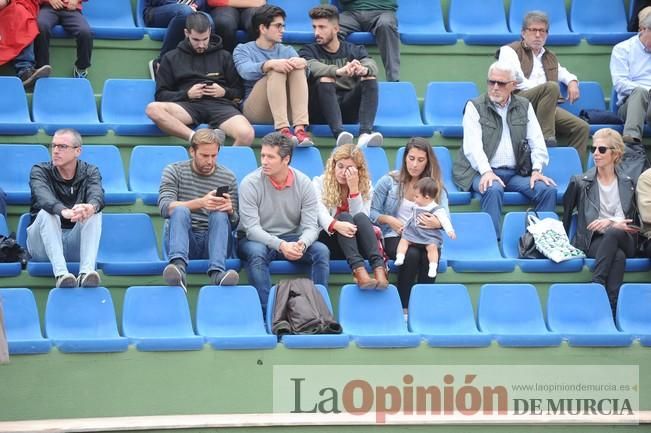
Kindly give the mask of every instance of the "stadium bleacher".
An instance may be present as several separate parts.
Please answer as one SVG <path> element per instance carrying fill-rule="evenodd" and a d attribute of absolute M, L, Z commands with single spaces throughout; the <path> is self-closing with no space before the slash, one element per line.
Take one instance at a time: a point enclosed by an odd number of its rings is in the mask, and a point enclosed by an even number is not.
<path fill-rule="evenodd" d="M 168 257 L 164 243 L 164 223 L 156 208 L 160 176 L 166 164 L 188 158 L 185 143 L 165 136 L 143 112 L 154 96 L 154 81 L 147 79 L 146 63 L 159 48 L 165 29 L 145 28 L 142 18 L 143 0 L 91 0 L 84 6 L 97 42 L 89 80 L 65 78 L 74 44 L 60 28 L 52 45 L 55 77 L 38 81 L 33 93 L 26 93 L 15 76 L 0 77 L 0 186 L 8 193 L 9 218 L 0 218 L 0 235 L 15 232 L 19 243 L 25 247 L 29 197 L 29 170 L 34 163 L 49 159 L 49 136 L 59 127 L 75 127 L 85 135 L 81 158 L 100 166 L 107 198 L 98 264 L 106 288 L 53 290 L 51 264 L 31 261 L 23 271 L 18 263 L 0 264 L 0 292 L 11 355 L 46 355 L 13 357 L 11 367 L 0 366 L 0 382 L 25 399 L 19 403 L 0 392 L 1 421 L 39 417 L 117 416 L 121 414 L 239 412 L 252 407 L 270 411 L 269 404 L 256 394 L 269 395 L 272 366 L 287 364 L 347 363 L 480 364 L 541 363 L 546 353 L 552 363 L 614 363 L 639 365 L 644 409 L 649 410 L 651 326 L 651 259 L 629 259 L 614 321 L 604 287 L 589 282 L 594 259 L 576 259 L 560 263 L 518 259 L 517 242 L 525 226 L 525 202 L 519 194 L 506 196 L 501 240 L 471 193 L 459 191 L 451 180 L 451 166 L 462 140 L 461 116 L 464 102 L 484 91 L 486 70 L 498 45 L 519 39 L 522 14 L 533 7 L 548 11 L 553 19 L 549 43 L 565 65 L 580 77 L 581 100 L 560 105 L 578 116 L 580 110 L 614 108 L 615 100 L 607 68 L 611 45 L 631 35 L 627 32 L 624 0 L 399 0 L 403 83 L 381 82 L 377 129 L 386 136 L 385 147 L 364 149 L 374 183 L 391 168 L 400 168 L 406 138 L 415 135 L 429 137 L 440 163 L 458 239 L 445 239 L 437 284 L 413 286 L 406 322 L 396 289 L 363 292 L 352 283 L 346 261 L 332 261 L 330 286 L 317 288 L 345 331 L 340 335 L 288 335 L 278 339 L 270 333 L 275 289 L 270 292 L 267 317 L 262 317 L 259 299 L 252 286 L 227 287 L 206 286 L 207 259 L 190 262 L 187 294 L 179 287 L 158 286 Z M 334 143 L 328 125 L 312 125 L 318 147 L 297 149 L 291 164 L 312 176 L 320 174 Z M 581 161 L 574 148 L 551 148 L 547 173 L 558 183 L 559 205 L 570 177 L 592 161 Z M 313 41 L 307 10 L 322 0 L 276 2 L 288 10 L 287 43 Z M 251 148 L 223 147 L 217 158 L 235 172 L 238 182 L 258 165 L 259 144 Z M 270 267 L 275 280 L 304 272 L 304 266 L 278 260 Z M 194 402 L 166 398 L 170 391 L 199 391 Z M 52 397 L 67 387 L 84 390 L 64 402 Z M 374 45 L 370 32 L 353 33 L 348 39 Z M 271 125 L 255 125 L 257 139 L 270 130 Z M 233 255 L 226 265 L 239 271 L 241 261 Z M 622 130 L 622 125 L 591 125 L 591 134 L 604 126 Z M 344 125 L 357 136 L 359 125 Z M 232 388 L 242 389 L 241 397 L 232 395 Z M 363 348 L 410 348 L 367 351 Z M 84 379 L 97 390 L 86 391 Z M 52 378 L 39 374 L 49 367 Z M 378 59 L 376 47 L 368 49 Z M 393 282 L 396 269 L 390 262 Z M 69 375 L 72 364 L 78 373 Z M 151 395 L 151 408 L 144 397 Z M 78 262 L 69 269 L 78 272 Z"/>

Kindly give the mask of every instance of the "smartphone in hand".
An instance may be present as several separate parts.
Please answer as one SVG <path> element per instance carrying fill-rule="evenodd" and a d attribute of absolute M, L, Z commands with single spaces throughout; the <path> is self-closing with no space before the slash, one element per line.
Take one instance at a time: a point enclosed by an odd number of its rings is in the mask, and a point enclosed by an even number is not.
<path fill-rule="evenodd" d="M 224 193 L 225 194 L 229 193 L 229 187 L 227 186 L 221 186 L 219 187 L 218 187 L 215 193 L 215 196 L 218 197 L 224 197 Z"/>

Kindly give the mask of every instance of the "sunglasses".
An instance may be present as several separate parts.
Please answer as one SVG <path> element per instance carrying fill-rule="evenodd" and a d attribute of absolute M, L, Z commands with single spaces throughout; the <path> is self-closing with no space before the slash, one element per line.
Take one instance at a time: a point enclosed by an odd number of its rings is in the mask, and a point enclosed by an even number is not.
<path fill-rule="evenodd" d="M 486 83 L 490 86 L 488 87 L 493 87 L 496 85 L 499 87 L 504 87 L 512 82 L 510 81 L 505 81 L 507 82 L 501 81 L 488 79 Z"/>
<path fill-rule="evenodd" d="M 601 154 L 605 154 L 610 148 L 610 150 L 614 150 L 614 147 L 600 146 L 593 146 L 592 148 L 592 152 L 598 151 Z"/>

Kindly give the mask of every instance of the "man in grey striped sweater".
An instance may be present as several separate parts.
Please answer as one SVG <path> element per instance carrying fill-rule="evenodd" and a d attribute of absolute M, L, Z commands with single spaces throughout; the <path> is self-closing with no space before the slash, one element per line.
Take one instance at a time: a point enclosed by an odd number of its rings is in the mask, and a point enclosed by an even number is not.
<path fill-rule="evenodd" d="M 317 202 L 316 193 L 309 177 L 299 171 L 289 167 L 292 155 L 292 143 L 289 138 L 277 131 L 263 136 L 260 155 L 261 167 L 246 176 L 242 182 L 240 200 L 241 221 L 238 231 L 240 257 L 245 261 L 249 282 L 257 289 L 263 309 L 265 312 L 271 284 L 269 265 L 272 260 L 289 260 L 311 265 L 311 277 L 315 284 L 321 284 L 327 286 L 329 274 L 329 249 L 322 243 L 317 241 L 320 229 L 317 223 Z"/>
<path fill-rule="evenodd" d="M 189 259 L 209 259 L 208 274 L 213 285 L 236 285 L 239 281 L 239 274 L 234 270 L 225 270 L 225 263 L 231 231 L 236 227 L 239 221 L 238 208 L 238 195 L 236 178 L 232 171 L 216 162 L 221 142 L 219 135 L 211 129 L 204 128 L 197 131 L 192 137 L 190 151 L 191 159 L 170 164 L 164 169 L 161 180 L 158 203 L 162 217 L 168 219 L 165 232 L 165 240 L 170 261 L 164 271 L 163 276 L 167 284 L 180 286 L 186 289 L 186 267 Z"/>

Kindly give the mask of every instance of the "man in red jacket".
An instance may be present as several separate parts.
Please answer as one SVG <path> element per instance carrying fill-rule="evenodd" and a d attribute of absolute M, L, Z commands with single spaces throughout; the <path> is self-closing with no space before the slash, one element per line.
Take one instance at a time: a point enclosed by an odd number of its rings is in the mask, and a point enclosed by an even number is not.
<path fill-rule="evenodd" d="M 91 55 L 93 44 L 93 40 L 90 28 L 85 18 L 82 14 L 82 0 L 40 0 L 41 8 L 38 14 L 38 28 L 40 32 L 34 41 L 35 46 L 36 62 L 38 66 L 49 64 L 49 45 L 53 27 L 58 24 L 62 25 L 65 31 L 76 38 L 77 58 L 73 70 L 73 77 L 78 78 L 87 78 L 87 70 L 91 64 Z"/>
<path fill-rule="evenodd" d="M 45 64 L 35 70 L 35 59 L 33 43 L 34 39 L 38 33 L 38 28 L 36 19 L 39 9 L 39 0 L 0 0 L 0 65 L 13 61 L 16 72 L 25 87 L 30 87 L 37 78 L 48 76 L 51 71 L 51 67 Z"/>

